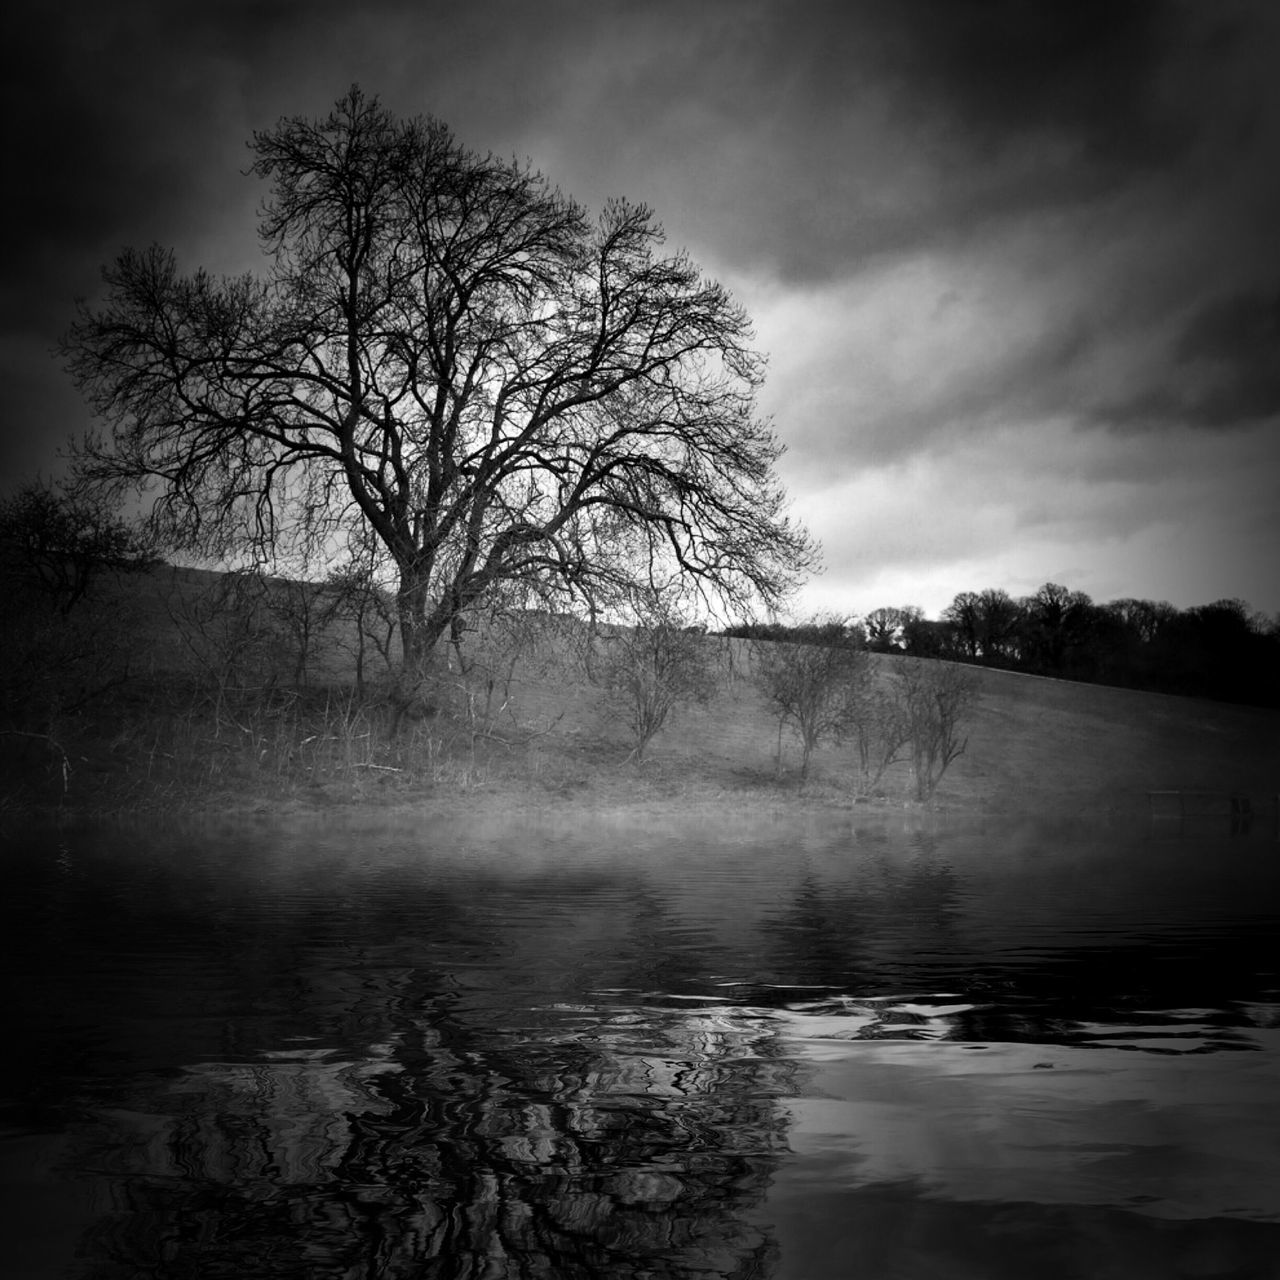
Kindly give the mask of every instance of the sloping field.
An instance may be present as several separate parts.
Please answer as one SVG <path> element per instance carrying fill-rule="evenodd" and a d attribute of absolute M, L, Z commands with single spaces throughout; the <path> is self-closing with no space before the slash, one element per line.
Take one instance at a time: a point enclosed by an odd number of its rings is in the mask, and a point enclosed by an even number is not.
<path fill-rule="evenodd" d="M 491 694 L 482 675 L 486 639 L 473 633 L 464 648 L 480 664 L 467 682 L 458 673 L 456 655 L 440 655 L 439 713 L 416 725 L 408 743 L 390 739 L 376 684 L 387 668 L 377 654 L 366 654 L 367 701 L 359 711 L 365 755 L 343 774 L 316 754 L 320 740 L 332 741 L 333 706 L 344 701 L 350 719 L 355 643 L 352 625 L 336 623 L 312 636 L 304 669 L 299 667 L 297 638 L 287 627 L 242 627 L 219 574 L 166 568 L 116 584 L 109 605 L 128 634 L 130 687 L 86 721 L 59 727 L 82 786 L 94 774 L 130 800 L 149 794 L 138 773 L 161 777 L 163 760 L 172 760 L 164 792 L 188 803 L 209 778 L 238 804 L 286 795 L 302 802 L 376 803 L 459 800 L 462 791 L 539 804 L 730 805 L 759 800 L 780 804 L 851 805 L 856 791 L 853 748 L 825 743 L 812 760 L 809 782 L 799 789 L 797 744 L 788 732 L 782 738 L 782 770 L 777 769 L 778 728 L 752 678 L 751 644 L 712 636 L 702 638 L 720 678 L 718 691 L 706 706 L 677 708 L 640 763 L 633 761 L 623 716 L 575 660 L 571 625 L 538 640 L 514 668 L 490 658 L 498 679 Z M 1280 712 L 973 668 L 978 695 L 967 725 L 968 747 L 942 780 L 932 805 L 943 810 L 1081 816 L 1147 812 L 1149 791 L 1180 790 L 1248 793 L 1263 812 L 1280 790 Z M 207 720 L 217 682 L 247 698 L 274 698 L 252 733 Z M 909 768 L 899 763 L 885 776 L 876 806 L 913 804 Z M 885 681 L 898 657 L 867 655 L 878 680 Z M 298 711 L 287 734 L 278 710 L 281 691 Z M 301 669 L 305 686 L 301 698 L 291 692 Z"/>
<path fill-rule="evenodd" d="M 1257 805 L 1280 792 L 1280 712 L 992 670 L 972 669 L 979 693 L 969 720 L 967 749 L 945 775 L 934 802 L 940 807 L 1000 812 L 1048 811 L 1079 815 L 1146 811 L 1148 791 L 1174 789 L 1251 793 Z M 776 722 L 750 680 L 746 642 L 734 641 L 733 671 L 709 706 L 680 710 L 649 750 L 651 759 L 639 772 L 714 782 L 731 789 L 744 784 L 775 787 Z M 623 756 L 624 740 L 599 707 L 594 689 L 561 685 L 555 688 L 532 686 L 521 691 L 522 706 L 544 717 L 563 711 L 558 729 L 570 743 L 577 736 L 585 749 Z M 810 793 L 835 802 L 852 795 L 856 766 L 851 748 L 826 743 L 814 756 Z M 887 803 L 906 804 L 912 789 L 906 764 L 892 767 L 883 783 Z M 794 787 L 799 751 L 789 734 L 783 738 L 783 784 Z M 884 680 L 895 657 L 868 655 Z"/>
<path fill-rule="evenodd" d="M 952 802 L 999 810 L 1033 810 L 1042 806 L 1053 811 L 1084 814 L 1145 807 L 1147 791 L 1169 789 L 1246 792 L 1263 801 L 1280 792 L 1280 712 L 998 671 L 978 670 L 980 698 L 974 713 L 968 749 L 941 786 Z"/>

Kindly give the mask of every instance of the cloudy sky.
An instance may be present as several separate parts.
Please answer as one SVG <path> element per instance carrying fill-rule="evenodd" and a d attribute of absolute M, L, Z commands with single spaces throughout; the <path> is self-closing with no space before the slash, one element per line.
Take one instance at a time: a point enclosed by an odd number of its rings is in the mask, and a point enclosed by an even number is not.
<path fill-rule="evenodd" d="M 183 267 L 235 272 L 257 268 L 257 182 L 245 176 L 248 136 L 287 115 L 320 116 L 355 81 L 399 113 L 437 115 L 470 147 L 526 159 L 592 210 L 616 194 L 652 204 L 670 236 L 746 304 L 771 367 L 762 405 L 788 449 L 782 469 L 798 515 L 824 544 L 825 572 L 806 589 L 801 606 L 855 613 L 914 602 L 936 615 L 958 591 L 1002 587 L 1019 596 L 1052 579 L 1103 600 L 1134 595 L 1190 606 L 1233 595 L 1272 615 L 1280 610 L 1280 6 L 1269 0 L 828 0 L 474 0 L 344 3 L 20 0 L 0 22 L 9 200 L 3 287 L 4 420 L 0 429 L 0 481 L 55 470 L 57 449 L 89 419 L 49 350 L 120 248 L 157 242 L 175 248 Z"/>

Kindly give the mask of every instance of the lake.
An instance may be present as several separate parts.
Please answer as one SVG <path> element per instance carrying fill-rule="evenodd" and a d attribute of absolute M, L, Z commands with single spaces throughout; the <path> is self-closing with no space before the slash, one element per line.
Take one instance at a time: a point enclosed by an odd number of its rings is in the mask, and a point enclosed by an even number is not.
<path fill-rule="evenodd" d="M 304 1277 L 669 1277 L 1062 1279 L 1280 1276 L 1280 848 L 1272 831 L 866 818 L 673 820 L 605 815 L 451 820 L 412 817 L 51 828 L 2 836 L 7 888 L 0 910 L 7 1048 L 0 1071 L 0 1164 L 7 1280 Z"/>

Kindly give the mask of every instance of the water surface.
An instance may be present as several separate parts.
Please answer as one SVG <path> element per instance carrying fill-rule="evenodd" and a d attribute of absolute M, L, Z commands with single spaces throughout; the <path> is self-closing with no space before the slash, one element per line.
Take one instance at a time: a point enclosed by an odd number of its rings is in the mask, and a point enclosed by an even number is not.
<path fill-rule="evenodd" d="M 3 846 L 9 890 L 2 907 L 7 1049 L 0 1072 L 0 1157 L 9 1277 L 651 1277 L 1262 1277 L 1280 1275 L 1280 983 L 1276 971 L 1280 849 L 1263 833 L 1124 831 L 1065 825 L 941 828 L 829 819 L 790 823 L 599 818 L 589 820 L 314 822 L 139 830 L 103 827 L 8 835 Z"/>

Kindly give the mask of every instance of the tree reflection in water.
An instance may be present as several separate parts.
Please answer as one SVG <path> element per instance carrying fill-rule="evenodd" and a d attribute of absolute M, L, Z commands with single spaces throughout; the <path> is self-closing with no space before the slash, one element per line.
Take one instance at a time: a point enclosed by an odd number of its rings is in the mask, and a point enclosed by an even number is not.
<path fill-rule="evenodd" d="M 357 1061 L 306 1048 L 264 1055 L 258 1062 L 198 1064 L 136 1101 L 137 1111 L 101 1114 L 75 1163 L 109 1175 L 117 1209 L 81 1245 L 94 1280 L 122 1277 L 412 1277 L 766 1276 L 774 1247 L 747 1212 L 759 1206 L 786 1138 L 776 1098 L 792 1090 L 791 1065 L 773 1055 L 764 1021 L 745 1009 L 562 1010 L 573 1031 L 533 1039 L 470 1026 L 414 976 L 401 974 L 379 998 L 399 1012 L 390 1036 Z"/>
<path fill-rule="evenodd" d="M 1147 1098 L 1125 1082 L 1152 1055 L 1256 1052 L 1275 1010 L 1274 913 L 1280 866 L 1266 844 L 1176 848 L 1038 828 L 1023 833 L 791 830 L 784 824 L 729 833 L 541 829 L 466 840 L 444 829 L 420 836 L 301 828 L 171 842 L 94 831 L 12 849 L 0 920 L 13 976 L 0 1083 L 16 1133 L 40 1159 L 14 1179 L 17 1190 L 79 1238 L 77 1280 L 308 1278 L 845 1275 L 857 1263 L 849 1232 L 884 1242 L 873 1171 L 962 1195 L 991 1171 L 960 1159 L 940 1172 L 930 1152 L 949 1115 L 962 1148 L 970 1118 L 997 1115 L 1028 1086 L 1032 1101 L 1001 1130 L 1014 1169 L 1029 1167 L 1021 1129 L 1049 1122 L 1062 1137 L 1045 1158 L 1071 1170 L 1094 1159 L 1093 1115 L 1113 1096 Z M 1218 1156 L 1223 1117 L 1244 1134 L 1260 1111 L 1254 1073 L 1214 1091 L 1196 1123 L 1171 1104 L 1161 1166 Z M 989 1218 L 970 1215 L 955 1269 L 981 1275 L 1004 1240 L 1004 1204 Z M 1202 1201 L 1229 1216 L 1248 1162 L 1206 1165 Z M 933 1274 L 946 1250 L 902 1242 L 902 1270 Z M 1098 1055 L 1065 1093 L 1062 1049 Z M 950 1224 L 930 1190 L 906 1198 L 910 1212 Z M 898 1058 L 872 1041 L 929 1042 L 940 1050 Z M 1108 1213 L 1130 1211 L 1121 1182 Z M 978 1048 L 990 1064 L 955 1071 Z"/>

